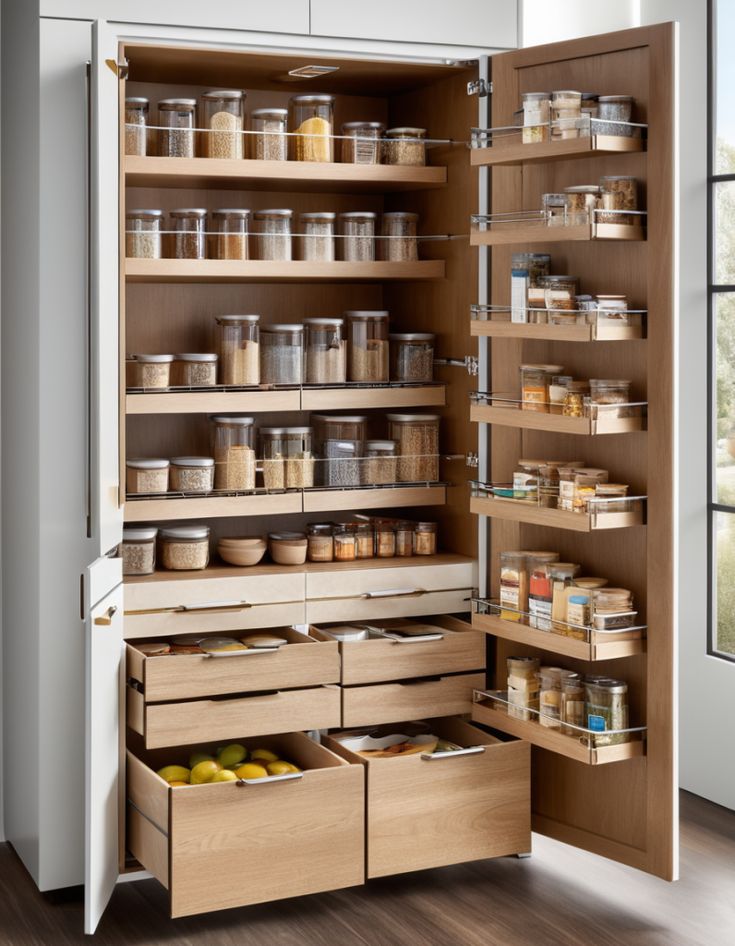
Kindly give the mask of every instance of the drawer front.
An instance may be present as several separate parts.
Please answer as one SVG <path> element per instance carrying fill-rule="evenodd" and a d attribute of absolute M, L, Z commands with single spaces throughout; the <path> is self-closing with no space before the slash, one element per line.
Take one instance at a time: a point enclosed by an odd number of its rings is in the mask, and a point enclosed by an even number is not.
<path fill-rule="evenodd" d="M 309 599 L 306 604 L 307 621 L 311 624 L 345 621 L 368 621 L 401 617 L 419 617 L 434 614 L 449 614 L 467 611 L 472 591 L 469 587 L 465 589 L 441 592 L 423 592 L 370 597 L 352 597 L 345 599 Z"/>
<path fill-rule="evenodd" d="M 467 714 L 471 712 L 473 690 L 483 688 L 485 679 L 484 672 L 443 677 L 437 680 L 421 680 L 404 683 L 394 683 L 342 688 L 342 727 L 356 727 L 442 716 Z"/>

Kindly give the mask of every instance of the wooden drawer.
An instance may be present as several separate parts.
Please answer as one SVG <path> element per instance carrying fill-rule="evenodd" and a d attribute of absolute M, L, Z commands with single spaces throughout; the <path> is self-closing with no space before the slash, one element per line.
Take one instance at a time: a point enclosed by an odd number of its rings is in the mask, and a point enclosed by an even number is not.
<path fill-rule="evenodd" d="M 389 759 L 365 759 L 345 749 L 331 737 L 325 737 L 324 744 L 351 762 L 363 762 L 367 776 L 367 877 L 372 878 L 480 859 L 531 851 L 530 810 L 530 745 L 521 741 L 502 742 L 459 719 L 443 719 L 431 721 L 432 732 L 465 747 L 482 747 L 482 751 L 474 754 L 424 758 L 419 754 Z"/>
<path fill-rule="evenodd" d="M 391 681 L 484 669 L 486 662 L 486 635 L 473 629 L 469 623 L 449 616 L 426 617 L 427 622 L 443 628 L 447 633 L 442 640 L 418 642 L 375 639 L 339 644 L 341 656 L 341 683 L 349 685 Z M 374 621 L 380 627 L 399 626 L 406 621 Z M 321 641 L 328 641 L 315 626 L 310 632 Z"/>
<path fill-rule="evenodd" d="M 147 749 L 179 745 L 183 742 L 233 740 L 239 736 L 256 736 L 282 732 L 297 724 L 302 730 L 312 730 L 334 728 L 340 726 L 340 688 L 336 686 L 322 686 L 306 689 L 286 690 L 228 699 L 199 700 L 171 703 L 146 703 L 142 693 L 128 685 L 127 694 L 127 726 L 143 736 Z"/>
<path fill-rule="evenodd" d="M 368 726 L 403 720 L 416 720 L 440 716 L 470 714 L 472 707 L 473 690 L 482 688 L 485 684 L 485 673 L 454 675 L 433 679 L 342 688 L 342 727 Z"/>
<path fill-rule="evenodd" d="M 177 758 L 171 751 L 127 753 L 127 838 L 129 850 L 169 891 L 172 918 L 358 885 L 364 882 L 364 767 L 348 763 L 300 733 L 269 737 L 267 744 L 304 770 L 301 778 L 247 784 L 234 782 L 170 788 L 154 771 Z M 211 746 L 191 746 L 182 749 L 180 758 L 185 761 L 192 750 L 211 750 Z M 252 746 L 252 741 L 237 739 Z"/>
<path fill-rule="evenodd" d="M 339 682 L 340 672 L 339 644 L 334 641 L 318 641 L 292 628 L 279 628 L 277 634 L 290 642 L 274 651 L 240 651 L 220 657 L 189 655 L 170 655 L 147 657 L 133 644 L 127 645 L 126 677 L 140 683 L 146 703 L 239 693 L 307 687 Z"/>

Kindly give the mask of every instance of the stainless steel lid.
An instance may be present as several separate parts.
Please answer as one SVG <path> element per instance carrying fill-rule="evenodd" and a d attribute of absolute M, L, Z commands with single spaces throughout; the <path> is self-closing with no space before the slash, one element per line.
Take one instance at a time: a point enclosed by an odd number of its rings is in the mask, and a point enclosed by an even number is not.
<path fill-rule="evenodd" d="M 275 333 L 287 332 L 294 333 L 299 333 L 303 332 L 303 325 L 294 323 L 276 323 L 278 324 L 264 325 L 261 326 L 261 332 L 266 333 L 270 332 Z"/>
<path fill-rule="evenodd" d="M 388 318 L 390 314 L 388 310 L 348 310 L 343 314 L 349 319 L 383 319 Z"/>
<path fill-rule="evenodd" d="M 208 457 L 174 457 L 169 460 L 172 466 L 190 467 L 209 468 L 214 466 L 215 463 L 214 458 Z"/>
<path fill-rule="evenodd" d="M 269 217 L 276 217 L 291 218 L 293 215 L 293 210 L 284 208 L 277 208 L 273 209 L 267 209 L 255 211 L 254 214 L 255 219 L 263 219 Z"/>
<path fill-rule="evenodd" d="M 216 363 L 218 359 L 218 355 L 213 353 L 178 353 L 173 357 L 177 361 L 182 361 L 196 363 Z"/>
<path fill-rule="evenodd" d="M 126 212 L 126 218 L 146 217 L 155 218 L 159 218 L 163 216 L 164 211 L 159 209 L 132 209 Z"/>
<path fill-rule="evenodd" d="M 251 118 L 262 117 L 260 118 L 271 116 L 279 118 L 285 118 L 288 114 L 288 108 L 270 107 L 264 107 L 256 109 L 250 111 Z"/>
<path fill-rule="evenodd" d="M 402 422 L 431 421 L 436 421 L 440 420 L 440 415 L 434 414 L 387 414 L 386 416 L 389 421 Z"/>
<path fill-rule="evenodd" d="M 328 94 L 299 94 L 290 98 L 291 103 L 295 105 L 306 104 L 332 104 L 335 100 L 335 96 Z"/>
<path fill-rule="evenodd" d="M 171 210 L 169 214 L 173 217 L 183 217 L 187 216 L 206 217 L 207 211 L 205 208 L 178 208 L 180 209 Z"/>
<path fill-rule="evenodd" d="M 196 99 L 188 98 L 171 98 L 158 101 L 158 107 L 167 110 L 183 109 L 192 110 L 196 107 Z"/>
<path fill-rule="evenodd" d="M 254 424 L 254 418 L 250 416 L 238 415 L 233 416 L 221 415 L 215 415 L 210 418 L 210 420 L 215 423 L 220 424 L 242 426 L 250 426 Z"/>
<path fill-rule="evenodd" d="M 229 99 L 233 100 L 238 99 L 242 99 L 246 97 L 246 93 L 240 90 L 215 90 L 206 92 L 201 95 L 202 99 Z"/>
<path fill-rule="evenodd" d="M 336 218 L 336 212 L 307 212 L 300 214 L 300 219 L 309 220 L 315 220 L 334 221 Z"/>
<path fill-rule="evenodd" d="M 212 211 L 212 216 L 232 216 L 247 217 L 251 214 L 249 209 L 235 208 L 224 208 Z"/>
<path fill-rule="evenodd" d="M 375 212 L 363 211 L 352 211 L 350 212 L 343 212 L 339 214 L 340 219 L 373 219 L 377 218 L 377 214 Z"/>
<path fill-rule="evenodd" d="M 338 318 L 322 318 L 310 318 L 304 319 L 304 325 L 314 326 L 315 327 L 320 326 L 339 327 L 344 325 L 344 319 Z"/>
<path fill-rule="evenodd" d="M 433 341 L 436 336 L 432 333 L 427 333 L 417 332 L 415 333 L 393 333 L 389 334 L 389 341 Z"/>

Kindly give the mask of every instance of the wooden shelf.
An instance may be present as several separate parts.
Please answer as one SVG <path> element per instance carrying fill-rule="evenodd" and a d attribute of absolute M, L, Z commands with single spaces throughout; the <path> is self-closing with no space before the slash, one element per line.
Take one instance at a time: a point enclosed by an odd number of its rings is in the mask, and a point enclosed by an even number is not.
<path fill-rule="evenodd" d="M 144 283 L 172 283 L 303 282 L 415 280 L 443 279 L 445 275 L 445 260 L 425 260 L 410 262 L 357 262 L 265 261 L 153 259 L 127 258 L 124 263 L 127 282 Z"/>
<path fill-rule="evenodd" d="M 601 513 L 594 517 L 589 514 L 572 512 L 544 507 L 521 501 L 507 500 L 488 497 L 472 497 L 470 501 L 470 512 L 477 514 L 503 520 L 580 532 L 588 532 L 627 528 L 644 524 L 642 502 L 634 502 L 632 510 L 628 512 Z"/>
<path fill-rule="evenodd" d="M 553 161 L 623 153 L 645 152 L 646 139 L 623 136 L 593 135 L 579 138 L 524 144 L 515 138 L 512 143 L 495 145 L 487 148 L 475 148 L 470 151 L 471 166 L 515 166 L 527 163 L 545 163 Z"/>
<path fill-rule="evenodd" d="M 399 507 L 409 507 L 443 505 L 446 503 L 446 487 L 442 485 L 394 487 L 388 486 L 357 490 L 311 490 L 303 492 L 303 512 L 310 513 L 352 510 L 356 509 L 365 510 Z"/>
<path fill-rule="evenodd" d="M 597 418 L 587 417 L 578 418 L 520 409 L 515 406 L 502 407 L 473 403 L 470 412 L 471 421 L 522 429 L 581 435 L 599 435 L 622 434 L 644 430 L 644 417 L 640 414 L 629 417 L 617 417 L 607 416 L 611 411 L 600 410 Z"/>
<path fill-rule="evenodd" d="M 205 188 L 271 191 L 345 192 L 350 193 L 400 191 L 443 187 L 447 181 L 447 168 L 439 166 L 418 167 L 287 161 L 270 161 L 247 159 L 236 160 L 199 158 L 173 158 L 128 156 L 125 160 L 125 184 L 132 187 Z"/>
<path fill-rule="evenodd" d="M 566 326 L 546 324 L 522 323 L 513 323 L 509 321 L 478 320 L 474 318 L 470 324 L 470 334 L 475 337 L 486 337 L 506 339 L 559 341 L 568 342 L 594 342 L 639 340 L 643 338 L 641 327 L 634 326 L 624 327 L 598 327 L 596 331 L 593 325 L 576 325 Z"/>
<path fill-rule="evenodd" d="M 514 227 L 510 226 L 482 231 L 473 230 L 470 235 L 470 244 L 474 246 L 525 244 L 543 244 L 563 242 L 592 241 L 641 241 L 646 239 L 646 231 L 642 226 L 604 223 L 589 223 L 580 225 L 558 226 L 530 225 Z"/>
<path fill-rule="evenodd" d="M 301 410 L 334 410 L 419 407 L 426 406 L 446 406 L 446 385 L 442 384 L 421 386 L 407 386 L 366 388 L 356 387 L 339 387 L 303 388 L 301 392 Z"/>

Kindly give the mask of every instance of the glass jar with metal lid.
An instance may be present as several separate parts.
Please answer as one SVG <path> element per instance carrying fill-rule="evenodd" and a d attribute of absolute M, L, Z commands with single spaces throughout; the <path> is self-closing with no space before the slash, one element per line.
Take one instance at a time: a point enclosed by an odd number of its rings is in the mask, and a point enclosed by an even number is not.
<path fill-rule="evenodd" d="M 386 126 L 380 122 L 365 121 L 367 122 L 354 121 L 343 124 L 341 128 L 342 137 L 341 156 L 342 163 L 351 163 L 363 165 L 370 165 L 379 164 L 381 159 L 382 141 Z"/>
<path fill-rule="evenodd" d="M 396 555 L 396 533 L 394 523 L 384 520 L 379 520 L 375 525 L 375 540 L 376 556 L 380 558 L 393 557 Z"/>
<path fill-rule="evenodd" d="M 292 260 L 292 226 L 293 210 L 285 208 L 278 208 L 257 211 L 253 214 L 258 260 L 288 261 Z"/>
<path fill-rule="evenodd" d="M 161 564 L 163 568 L 171 570 L 201 570 L 207 567 L 209 560 L 209 546 L 210 530 L 207 525 L 194 525 L 168 527 L 159 529 L 159 547 Z"/>
<path fill-rule="evenodd" d="M 363 466 L 363 481 L 365 485 L 387 485 L 397 482 L 398 454 L 398 447 L 396 442 L 392 440 L 368 440 L 365 444 L 365 460 Z"/>
<path fill-rule="evenodd" d="M 383 383 L 389 380 L 389 312 L 384 310 L 353 310 L 345 313 L 348 325 L 349 355 L 349 380 L 354 382 Z"/>
<path fill-rule="evenodd" d="M 414 332 L 416 333 L 393 333 L 389 334 L 390 352 L 390 381 L 406 383 L 427 383 L 433 381 L 433 370 L 435 339 L 435 335 L 431 333 Z"/>
<path fill-rule="evenodd" d="M 304 329 L 302 324 L 285 323 L 281 324 L 261 325 L 260 330 L 261 360 L 261 384 L 302 384 L 304 373 Z"/>
<path fill-rule="evenodd" d="M 314 439 L 318 450 L 328 440 L 353 440 L 358 442 L 362 445 L 366 439 L 367 415 L 325 414 L 311 414 L 311 420 L 314 431 Z"/>
<path fill-rule="evenodd" d="M 244 110 L 245 92 L 238 90 L 219 90 L 202 93 L 204 132 L 204 149 L 206 157 L 224 159 L 242 159 L 244 152 L 243 146 Z"/>
<path fill-rule="evenodd" d="M 138 528 L 124 528 L 122 534 L 122 542 L 120 546 L 120 554 L 122 558 L 122 572 L 124 576 L 152 574 L 155 570 L 155 548 L 158 529 L 154 527 L 142 527 Z"/>
<path fill-rule="evenodd" d="M 307 528 L 307 556 L 309 561 L 318 562 L 331 562 L 334 557 L 334 550 L 333 527 L 331 523 L 312 523 Z"/>
<path fill-rule="evenodd" d="M 438 527 L 436 522 L 420 521 L 416 523 L 414 533 L 414 555 L 434 555 L 437 551 L 437 535 Z"/>
<path fill-rule="evenodd" d="M 629 733 L 616 731 L 628 729 L 628 687 L 625 681 L 610 679 L 601 679 L 596 681 L 586 681 L 586 702 L 587 728 L 593 731 L 588 738 L 591 745 L 595 747 L 625 743 L 630 739 Z"/>
<path fill-rule="evenodd" d="M 335 228 L 336 212 L 310 212 L 300 214 L 300 258 L 305 261 L 322 262 L 332 262 L 335 258 Z"/>
<path fill-rule="evenodd" d="M 355 525 L 356 545 L 356 555 L 357 559 L 368 559 L 375 557 L 375 538 L 373 525 L 369 522 L 360 522 Z"/>
<path fill-rule="evenodd" d="M 576 297 L 579 291 L 579 280 L 577 276 L 561 275 L 550 275 L 542 278 L 541 282 L 544 290 L 544 300 L 546 309 L 577 310 L 577 305 Z"/>
<path fill-rule="evenodd" d="M 340 524 L 333 527 L 334 561 L 354 561 L 357 556 L 357 539 L 354 527 L 350 524 Z"/>
<path fill-rule="evenodd" d="M 562 407 L 562 415 L 569 417 L 583 417 L 585 414 L 585 402 L 589 395 L 589 382 L 585 381 L 571 381 L 567 384 Z"/>
<path fill-rule="evenodd" d="M 598 97 L 598 121 L 595 125 L 595 133 L 603 135 L 622 136 L 631 136 L 634 130 L 630 124 L 617 124 L 621 123 L 630 123 L 632 114 L 633 97 L 629 95 L 607 95 Z"/>
<path fill-rule="evenodd" d="M 363 211 L 340 212 L 339 217 L 340 240 L 339 238 L 340 251 L 339 256 L 343 261 L 356 262 L 370 262 L 375 260 L 375 231 L 377 214 L 373 212 Z"/>
<path fill-rule="evenodd" d="M 565 188 L 567 217 L 567 223 L 571 225 L 579 225 L 595 222 L 595 212 L 600 193 L 600 185 L 577 185 Z"/>
<path fill-rule="evenodd" d="M 408 262 L 418 260 L 418 250 L 417 227 L 419 215 L 415 213 L 401 211 L 387 212 L 382 215 L 382 227 L 379 245 L 380 252 L 379 256 L 381 260 L 396 262 Z"/>
<path fill-rule="evenodd" d="M 263 463 L 263 472 L 264 484 L 267 489 L 304 489 L 314 486 L 314 456 L 312 446 L 312 427 L 260 428 L 260 452 Z"/>
<path fill-rule="evenodd" d="M 596 215 L 597 223 L 605 223 L 627 225 L 635 225 L 639 219 L 636 214 L 625 213 L 628 211 L 637 211 L 638 207 L 637 186 L 637 181 L 635 177 L 623 175 L 605 176 L 600 179 L 600 204 L 601 208 Z"/>
<path fill-rule="evenodd" d="M 138 258 L 159 259 L 163 257 L 162 246 L 162 235 L 163 211 L 158 209 L 136 209 L 126 212 L 126 228 L 125 235 L 126 257 L 131 258 Z"/>
<path fill-rule="evenodd" d="M 159 124 L 158 138 L 160 156 L 173 158 L 178 157 L 191 158 L 195 156 L 196 100 L 188 98 L 172 98 L 158 101 Z"/>
<path fill-rule="evenodd" d="M 147 155 L 147 145 L 149 101 L 146 97 L 130 97 L 125 99 L 125 155 L 143 156 Z"/>
<path fill-rule="evenodd" d="M 395 525 L 395 553 L 396 557 L 411 557 L 414 553 L 414 523 L 406 520 L 399 520 Z"/>
<path fill-rule="evenodd" d="M 304 320 L 305 338 L 305 383 L 310 384 L 342 384 L 346 382 L 347 351 L 347 343 L 344 333 L 344 320 L 340 318 L 310 318 Z"/>
<path fill-rule="evenodd" d="M 135 458 L 126 460 L 126 493 L 131 494 L 157 494 L 167 492 L 169 480 L 169 460 L 160 458 Z"/>
<path fill-rule="evenodd" d="M 171 459 L 170 480 L 171 491 L 185 493 L 210 493 L 214 487 L 214 480 L 215 462 L 213 457 L 176 457 Z"/>
<path fill-rule="evenodd" d="M 388 414 L 389 438 L 398 442 L 398 482 L 436 482 L 439 478 L 439 428 L 440 416 L 433 414 Z"/>
<path fill-rule="evenodd" d="M 155 389 L 164 389 L 170 387 L 171 367 L 175 357 L 171 354 L 133 354 L 126 361 L 126 385 L 130 388 Z"/>
<path fill-rule="evenodd" d="M 218 338 L 220 383 L 226 385 L 256 385 L 260 383 L 260 358 L 259 325 L 260 316 L 255 314 L 244 315 L 224 315 L 216 317 Z"/>
<path fill-rule="evenodd" d="M 294 96 L 290 100 L 292 116 L 291 126 L 294 131 L 294 158 L 299 161 L 330 162 L 334 161 L 334 122 L 333 115 L 335 96 L 327 94 L 303 94 Z"/>
<path fill-rule="evenodd" d="M 171 221 L 170 225 L 174 259 L 206 259 L 207 210 L 203 208 L 184 208 L 170 211 L 170 217 Z"/>
<path fill-rule="evenodd" d="M 254 489 L 256 468 L 254 444 L 254 421 L 252 417 L 219 415 L 211 417 L 212 449 L 215 461 L 215 489 L 230 491 L 245 491 Z"/>
<path fill-rule="evenodd" d="M 259 160 L 270 160 L 285 161 L 288 157 L 287 131 L 288 127 L 288 109 L 275 107 L 256 108 L 250 112 L 251 136 L 250 157 Z"/>
<path fill-rule="evenodd" d="M 422 128 L 408 127 L 389 128 L 385 133 L 386 139 L 383 152 L 385 163 L 391 165 L 416 166 L 422 166 L 426 164 L 426 140 L 427 130 Z"/>
<path fill-rule="evenodd" d="M 174 355 L 172 371 L 173 386 L 186 387 L 208 387 L 215 386 L 217 382 L 217 368 L 218 356 L 213 353 L 180 353 Z"/>
<path fill-rule="evenodd" d="M 212 233 L 209 238 L 210 258 L 222 260 L 247 260 L 249 256 L 249 245 L 248 240 L 250 211 L 246 209 L 229 208 L 212 211 Z"/>
<path fill-rule="evenodd" d="M 346 440 L 329 439 L 322 442 L 320 450 L 320 485 L 339 487 L 355 487 L 361 485 L 362 443 L 356 440 Z"/>

